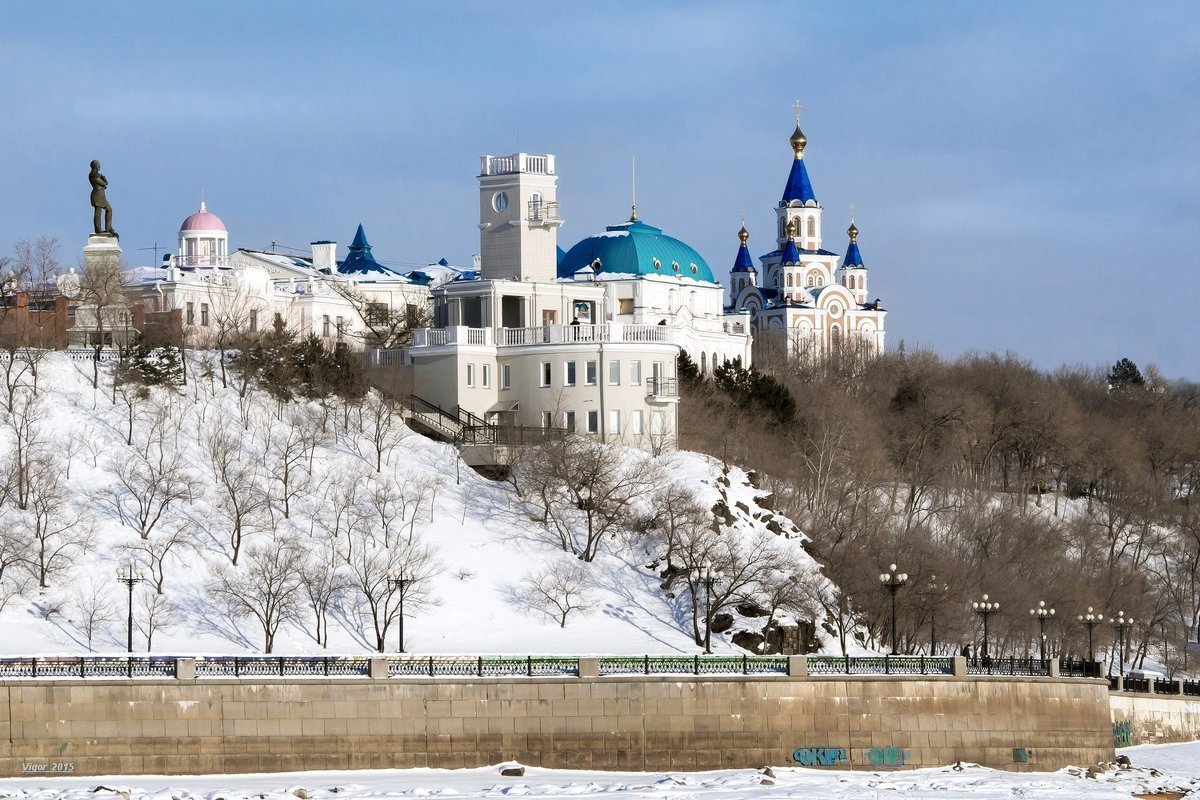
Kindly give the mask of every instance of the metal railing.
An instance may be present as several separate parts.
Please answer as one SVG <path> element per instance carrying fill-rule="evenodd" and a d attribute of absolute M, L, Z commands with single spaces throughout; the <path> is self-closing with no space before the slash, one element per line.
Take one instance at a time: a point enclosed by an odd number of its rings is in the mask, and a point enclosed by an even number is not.
<path fill-rule="evenodd" d="M 231 656 L 198 658 L 195 662 L 196 677 L 281 677 L 304 676 L 321 677 L 344 676 L 362 677 L 370 675 L 370 657 L 325 656 L 309 657 L 285 656 Z"/>
<path fill-rule="evenodd" d="M 1038 676 L 1049 676 L 1049 661 L 1044 661 L 1040 659 L 1011 657 L 1007 659 L 984 657 L 967 659 L 967 674 L 973 675 Z"/>
<path fill-rule="evenodd" d="M 1200 680 L 1184 680 L 1182 683 L 1183 695 L 1188 696 L 1200 697 Z"/>
<path fill-rule="evenodd" d="M 694 675 L 709 674 L 741 675 L 760 674 L 787 674 L 787 656 L 726 656 L 722 655 L 668 656 L 643 656 L 599 657 L 598 662 L 599 675 L 642 674 L 690 674 Z"/>
<path fill-rule="evenodd" d="M 1100 663 L 1078 660 L 1060 660 L 1059 667 L 1059 674 L 1063 677 L 1098 678 L 1102 677 Z"/>
<path fill-rule="evenodd" d="M 810 675 L 836 674 L 857 675 L 881 674 L 886 675 L 936 675 L 953 673 L 953 657 L 897 656 L 889 656 L 880 657 L 872 656 L 865 657 L 859 656 L 838 657 L 834 656 L 808 656 L 808 671 Z"/>
<path fill-rule="evenodd" d="M 95 678 L 118 677 L 174 677 L 176 672 L 176 658 L 161 657 L 82 656 L 78 657 L 57 657 L 0 658 L 0 678 Z"/>
<path fill-rule="evenodd" d="M 1146 678 L 1125 677 L 1123 683 L 1125 691 L 1130 692 L 1148 693 L 1151 691 L 1150 680 Z"/>
<path fill-rule="evenodd" d="M 487 677 L 510 676 L 573 676 L 579 673 L 579 659 L 574 657 L 550 656 L 393 656 L 388 658 L 388 677 L 421 676 L 429 677 L 446 676 Z"/>
<path fill-rule="evenodd" d="M 647 380 L 647 395 L 650 397 L 678 397 L 678 384 L 676 378 L 656 378 L 652 377 Z"/>

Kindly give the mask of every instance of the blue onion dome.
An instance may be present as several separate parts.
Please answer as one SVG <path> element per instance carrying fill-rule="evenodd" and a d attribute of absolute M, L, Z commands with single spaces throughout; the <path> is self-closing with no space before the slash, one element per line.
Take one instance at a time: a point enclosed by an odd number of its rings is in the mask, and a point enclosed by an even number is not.
<path fill-rule="evenodd" d="M 738 233 L 740 245 L 735 261 L 734 265 L 731 271 L 736 273 L 745 272 L 752 272 L 756 271 L 754 265 L 753 259 L 748 248 L 748 243 L 749 233 L 743 225 Z"/>
<path fill-rule="evenodd" d="M 663 234 L 661 229 L 639 220 L 632 220 L 621 224 L 607 227 L 605 232 L 588 237 L 571 247 L 559 261 L 557 272 L 559 278 L 568 279 L 585 266 L 600 274 L 654 275 L 679 276 L 703 282 L 715 283 L 709 264 L 691 246 L 675 238 Z"/>
<path fill-rule="evenodd" d="M 857 243 L 858 228 L 852 223 L 847 231 L 849 238 L 849 244 L 843 262 L 843 267 L 865 268 Z"/>

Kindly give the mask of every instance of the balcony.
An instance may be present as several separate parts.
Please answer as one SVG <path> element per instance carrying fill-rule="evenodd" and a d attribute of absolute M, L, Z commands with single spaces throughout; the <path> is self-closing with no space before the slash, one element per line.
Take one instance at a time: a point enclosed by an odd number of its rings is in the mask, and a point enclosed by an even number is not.
<path fill-rule="evenodd" d="M 527 222 L 530 227 L 557 227 L 562 225 L 563 221 L 559 215 L 559 205 L 558 201 L 529 200 L 527 211 Z"/>
<path fill-rule="evenodd" d="M 208 254 L 192 255 L 183 255 L 173 254 L 171 257 L 171 264 L 176 267 L 185 268 L 208 267 L 216 267 L 227 268 L 231 266 L 230 257 L 227 255 L 212 255 Z"/>
<path fill-rule="evenodd" d="M 647 380 L 647 402 L 654 403 L 666 403 L 678 401 L 678 383 L 676 378 L 653 377 Z"/>

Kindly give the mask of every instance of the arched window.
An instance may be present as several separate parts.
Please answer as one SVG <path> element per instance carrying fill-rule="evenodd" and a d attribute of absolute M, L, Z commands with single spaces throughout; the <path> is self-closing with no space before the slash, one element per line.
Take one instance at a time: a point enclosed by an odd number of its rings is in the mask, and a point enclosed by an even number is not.
<path fill-rule="evenodd" d="M 807 286 L 811 288 L 815 285 L 815 280 L 814 275 L 810 274 L 807 279 Z"/>
<path fill-rule="evenodd" d="M 795 225 L 795 229 L 798 236 L 802 228 L 802 223 L 801 218 L 797 216 L 793 220 Z"/>
<path fill-rule="evenodd" d="M 836 325 L 831 326 L 830 335 L 831 347 L 835 350 L 840 348 L 841 342 L 841 330 L 840 326 L 835 324 Z"/>
<path fill-rule="evenodd" d="M 714 370 L 719 366 L 721 362 L 719 361 L 717 352 L 713 352 L 711 356 L 711 363 Z"/>
<path fill-rule="evenodd" d="M 809 217 L 807 223 L 807 227 L 808 235 L 811 239 L 816 236 L 816 223 L 815 217 Z"/>
<path fill-rule="evenodd" d="M 789 273 L 786 280 L 786 284 L 789 288 L 793 286 L 793 276 Z"/>
<path fill-rule="evenodd" d="M 700 370 L 701 374 L 707 374 L 707 354 L 702 351 L 701 354 Z"/>

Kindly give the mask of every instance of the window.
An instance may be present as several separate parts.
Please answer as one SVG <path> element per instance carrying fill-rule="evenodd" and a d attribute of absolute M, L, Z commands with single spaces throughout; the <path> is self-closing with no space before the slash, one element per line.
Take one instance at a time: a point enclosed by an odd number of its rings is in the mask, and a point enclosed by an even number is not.
<path fill-rule="evenodd" d="M 666 417 L 664 412 L 659 410 L 654 410 L 651 416 L 651 435 L 663 435 L 666 431 Z"/>
<path fill-rule="evenodd" d="M 331 333 L 331 323 L 329 315 L 323 315 L 323 319 L 322 336 L 328 338 Z"/>
<path fill-rule="evenodd" d="M 491 379 L 490 378 L 490 365 L 484 364 L 482 367 L 482 388 L 490 388 Z"/>
<path fill-rule="evenodd" d="M 621 362 L 616 360 L 608 362 L 608 381 L 609 385 L 620 385 L 621 375 Z"/>
<path fill-rule="evenodd" d="M 344 335 L 345 326 L 344 325 L 344 318 L 340 316 L 336 318 L 336 330 L 338 339 L 342 339 Z"/>
<path fill-rule="evenodd" d="M 585 384 L 589 386 L 597 385 L 598 362 L 594 360 L 585 361 Z"/>
<path fill-rule="evenodd" d="M 548 429 L 552 427 L 552 412 L 545 410 L 541 412 L 541 423 L 543 429 Z"/>
<path fill-rule="evenodd" d="M 576 361 L 567 361 L 565 364 L 565 375 L 564 386 L 576 386 Z"/>
<path fill-rule="evenodd" d="M 502 390 L 511 388 L 511 369 L 510 365 L 501 365 L 500 370 L 500 387 Z"/>
<path fill-rule="evenodd" d="M 641 385 L 642 381 L 642 366 L 641 361 L 636 360 L 631 362 L 630 371 L 630 381 L 631 385 Z"/>
<path fill-rule="evenodd" d="M 258 314 L 257 310 L 251 310 L 249 313 L 249 328 L 251 332 L 256 332 L 258 329 Z"/>
<path fill-rule="evenodd" d="M 622 298 L 618 300 L 618 314 L 623 315 L 632 315 L 634 312 L 634 300 L 631 298 Z"/>
<path fill-rule="evenodd" d="M 707 354 L 703 351 L 701 352 L 700 367 L 700 374 L 707 374 Z"/>
<path fill-rule="evenodd" d="M 620 411 L 614 409 L 609 411 L 609 416 L 607 432 L 612 434 L 619 435 L 621 431 L 620 415 Z"/>
<path fill-rule="evenodd" d="M 643 410 L 635 410 L 632 415 L 631 426 L 631 433 L 634 435 L 639 436 L 643 434 L 644 431 Z"/>
<path fill-rule="evenodd" d="M 575 431 L 575 411 L 566 411 L 564 414 L 564 426 L 570 433 Z"/>
<path fill-rule="evenodd" d="M 815 217 L 810 217 L 807 222 L 807 233 L 810 238 L 816 236 L 816 228 Z"/>
<path fill-rule="evenodd" d="M 201 326 L 209 326 L 209 307 L 207 303 L 201 303 Z"/>
<path fill-rule="evenodd" d="M 547 387 L 551 385 L 552 367 L 550 362 L 541 362 L 540 383 L 541 387 Z"/>
<path fill-rule="evenodd" d="M 599 429 L 599 412 L 595 410 L 589 410 L 587 413 L 587 433 L 598 433 Z"/>
<path fill-rule="evenodd" d="M 186 302 L 186 324 L 191 325 L 195 324 L 194 302 Z"/>
<path fill-rule="evenodd" d="M 373 324 L 386 323 L 389 317 L 389 309 L 387 304 L 378 302 L 369 302 L 366 307 L 365 322 L 369 325 Z"/>
<path fill-rule="evenodd" d="M 472 388 L 475 384 L 475 366 L 472 364 L 466 364 L 466 385 Z"/>

